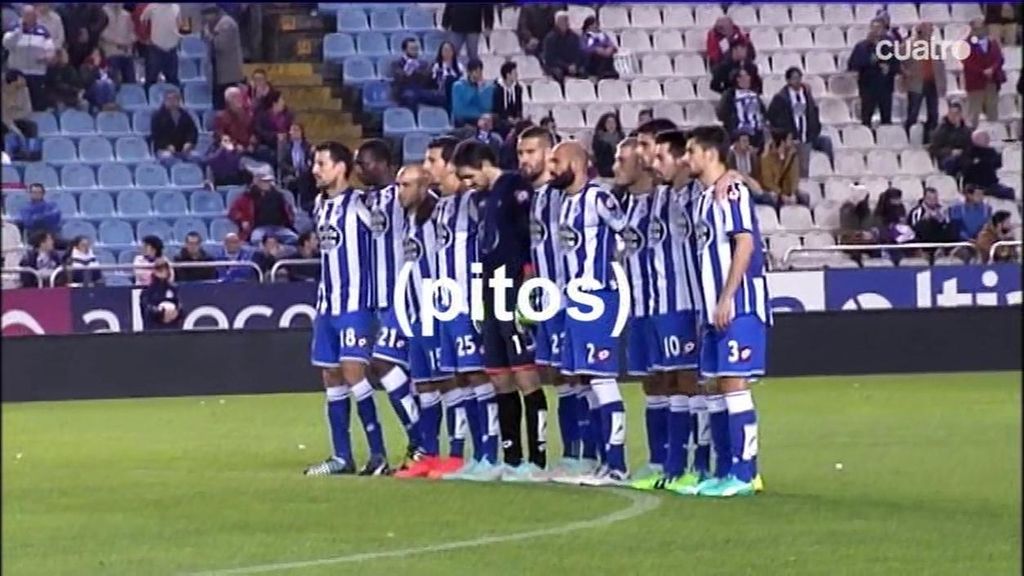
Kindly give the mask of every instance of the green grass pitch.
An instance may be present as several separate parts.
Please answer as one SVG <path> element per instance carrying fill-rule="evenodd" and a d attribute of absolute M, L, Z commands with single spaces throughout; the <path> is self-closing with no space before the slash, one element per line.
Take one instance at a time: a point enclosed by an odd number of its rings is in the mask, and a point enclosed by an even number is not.
<path fill-rule="evenodd" d="M 13 575 L 299 574 L 534 575 L 562 574 L 819 575 L 1010 575 L 1021 571 L 1021 390 L 1019 373 L 768 379 L 754 389 L 761 420 L 761 465 L 767 492 L 754 498 L 711 502 L 661 494 L 645 497 L 621 490 L 553 486 L 302 477 L 303 467 L 328 453 L 321 394 L 10 404 L 3 405 L 3 573 Z M 641 392 L 627 385 L 630 431 L 628 454 L 635 465 L 645 458 Z M 392 448 L 403 446 L 401 432 L 387 404 L 378 398 Z M 362 447 L 361 430 L 353 419 L 353 436 Z"/>

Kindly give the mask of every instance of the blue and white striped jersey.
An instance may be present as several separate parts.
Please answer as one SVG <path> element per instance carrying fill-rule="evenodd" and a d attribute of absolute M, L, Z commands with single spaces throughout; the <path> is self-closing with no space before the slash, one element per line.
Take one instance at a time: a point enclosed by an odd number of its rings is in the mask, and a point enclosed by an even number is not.
<path fill-rule="evenodd" d="M 317 313 L 323 315 L 336 316 L 369 308 L 373 303 L 371 258 L 372 247 L 371 217 L 365 195 L 360 191 L 350 188 L 333 198 L 318 198 L 314 208 L 314 217 L 321 255 L 321 277 L 317 294 Z"/>
<path fill-rule="evenodd" d="M 696 249 L 693 232 L 692 213 L 692 197 L 701 188 L 695 181 L 680 190 L 672 190 L 670 185 L 661 185 L 655 190 L 652 202 L 652 213 L 648 230 L 648 247 L 654 281 L 651 289 L 652 299 L 651 315 L 674 312 L 699 310 L 701 297 L 697 274 Z"/>
<path fill-rule="evenodd" d="M 477 238 L 479 232 L 480 218 L 475 189 L 465 192 L 440 198 L 432 215 L 436 227 L 437 263 L 437 277 L 452 279 L 462 288 L 464 299 L 460 302 L 451 302 L 452 295 L 443 291 L 440 295 L 440 306 L 447 307 L 453 305 L 463 312 L 469 314 L 469 303 L 471 272 L 471 265 L 479 261 Z"/>
<path fill-rule="evenodd" d="M 371 203 L 371 219 L 373 235 L 374 294 L 376 308 L 385 309 L 391 305 L 391 296 L 397 281 L 397 276 L 403 261 L 402 253 L 406 222 L 405 211 L 399 202 L 397 185 L 393 184 L 370 193 Z"/>
<path fill-rule="evenodd" d="M 714 186 L 706 188 L 696 199 L 693 216 L 695 225 L 700 281 L 703 298 L 703 323 L 712 324 L 716 305 L 727 280 L 733 260 L 732 235 L 749 232 L 753 238 L 753 254 L 740 286 L 734 297 L 734 315 L 754 314 L 766 324 L 771 324 L 771 316 L 767 286 L 763 244 L 750 191 L 741 181 L 729 187 L 724 198 L 716 198 Z"/>
<path fill-rule="evenodd" d="M 628 225 L 619 235 L 623 245 L 624 262 L 631 289 L 632 301 L 631 313 L 633 317 L 645 317 L 650 315 L 651 300 L 652 274 L 647 246 L 647 233 L 653 196 L 650 192 L 641 195 L 629 194 L 626 199 L 626 210 Z"/>
<path fill-rule="evenodd" d="M 534 190 L 530 207 L 531 257 L 536 276 L 550 280 L 560 287 L 565 287 L 564 263 L 558 242 L 559 218 L 562 195 L 561 191 L 546 184 Z"/>
<path fill-rule="evenodd" d="M 567 282 L 577 279 L 592 279 L 597 281 L 596 289 L 617 289 L 612 266 L 615 256 L 616 234 L 627 226 L 626 214 L 612 193 L 594 182 L 588 182 L 579 193 L 563 195 L 559 221 L 559 238 L 564 257 L 566 278 Z"/>
<path fill-rule="evenodd" d="M 410 318 L 418 318 L 421 307 L 424 300 L 423 286 L 424 280 L 437 278 L 437 252 L 436 227 L 434 222 L 430 219 L 417 223 L 415 210 L 406 213 L 406 231 L 403 242 L 404 262 L 413 264 L 406 295 L 406 309 Z"/>

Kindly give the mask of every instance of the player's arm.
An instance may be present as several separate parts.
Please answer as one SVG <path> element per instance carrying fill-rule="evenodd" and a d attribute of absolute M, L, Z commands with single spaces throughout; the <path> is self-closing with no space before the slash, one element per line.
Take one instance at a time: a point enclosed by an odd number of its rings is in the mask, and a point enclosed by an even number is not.
<path fill-rule="evenodd" d="M 713 318 L 716 329 L 723 330 L 728 327 L 734 315 L 733 302 L 736 294 L 750 265 L 754 249 L 754 238 L 753 233 L 755 225 L 749 191 L 744 184 L 738 183 L 729 187 L 723 199 L 716 200 L 716 207 L 721 211 L 723 231 L 732 239 L 732 258 L 726 281 L 718 300 Z"/>
<path fill-rule="evenodd" d="M 616 198 L 610 192 L 603 190 L 599 190 L 595 202 L 597 212 L 600 219 L 615 232 L 620 232 L 626 228 L 628 224 L 628 217 Z"/>

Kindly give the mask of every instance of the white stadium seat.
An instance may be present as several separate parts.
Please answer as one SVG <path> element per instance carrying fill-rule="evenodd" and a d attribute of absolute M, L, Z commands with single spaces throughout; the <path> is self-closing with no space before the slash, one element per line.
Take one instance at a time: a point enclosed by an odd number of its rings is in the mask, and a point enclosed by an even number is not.
<path fill-rule="evenodd" d="M 605 29 L 623 29 L 630 28 L 631 26 L 627 7 L 622 5 L 613 5 L 609 4 L 602 7 L 599 16 L 601 27 Z"/>
<path fill-rule="evenodd" d="M 923 193 L 923 187 L 920 178 L 915 176 L 900 175 L 892 179 L 891 186 L 902 191 L 904 199 L 915 199 L 920 198 Z"/>
<path fill-rule="evenodd" d="M 535 56 L 517 55 L 511 59 L 517 63 L 520 79 L 526 81 L 544 78 L 544 73 L 539 61 Z"/>
<path fill-rule="evenodd" d="M 656 30 L 653 35 L 653 45 L 655 52 L 672 53 L 680 52 L 684 50 L 683 38 L 679 31 L 675 29 L 667 30 Z"/>
<path fill-rule="evenodd" d="M 801 246 L 800 237 L 797 235 L 786 233 L 778 233 L 768 237 L 769 245 L 769 251 L 771 255 L 777 263 L 783 263 L 787 250 L 792 247 L 797 247 Z"/>
<path fill-rule="evenodd" d="M 779 220 L 775 208 L 771 206 L 760 204 L 756 204 L 755 210 L 760 229 L 763 235 L 769 235 L 775 233 L 779 228 Z"/>
<path fill-rule="evenodd" d="M 796 50 L 804 50 L 814 48 L 814 42 L 810 30 L 805 27 L 795 27 L 793 28 L 787 28 L 782 31 L 782 43 L 787 49 Z"/>
<path fill-rule="evenodd" d="M 543 104 L 524 103 L 524 115 L 528 118 L 530 118 L 537 122 L 541 119 L 549 115 L 551 111 L 551 107 Z"/>
<path fill-rule="evenodd" d="M 794 205 L 783 205 L 780 209 L 780 218 L 779 216 L 780 225 L 787 230 L 808 230 L 814 227 L 811 211 L 805 206 L 796 204 Z"/>
<path fill-rule="evenodd" d="M 1003 54 L 1004 58 L 1004 70 L 1021 70 L 1022 64 L 1022 52 L 1014 47 L 1007 47 Z"/>
<path fill-rule="evenodd" d="M 790 24 L 790 18 L 789 9 L 786 5 L 780 4 L 760 4 L 760 23 L 764 26 L 786 26 Z M 754 42 L 755 46 L 760 50 L 760 44 Z"/>
<path fill-rule="evenodd" d="M 641 60 L 641 68 L 644 76 L 656 78 L 667 78 L 672 77 L 675 73 L 672 67 L 672 62 L 668 56 L 664 54 L 645 54 Z"/>
<path fill-rule="evenodd" d="M 684 102 L 696 99 L 696 95 L 694 85 L 691 80 L 683 78 L 668 79 L 664 83 L 664 95 L 667 100 L 680 101 Z"/>
<path fill-rule="evenodd" d="M 705 77 L 708 75 L 705 66 L 703 58 L 695 54 L 683 54 L 676 56 L 674 61 L 675 67 L 675 75 L 691 78 Z"/>
<path fill-rule="evenodd" d="M 859 267 L 858 263 L 848 256 L 849 255 L 838 253 L 832 253 L 830 259 L 825 264 L 825 268 L 840 269 L 854 269 Z"/>
<path fill-rule="evenodd" d="M 705 100 L 717 100 L 720 96 L 711 89 L 711 79 L 705 76 L 697 79 L 696 88 L 698 98 Z"/>
<path fill-rule="evenodd" d="M 1021 118 L 1021 109 L 1018 103 L 1018 96 L 1015 94 L 1001 94 L 998 106 L 998 113 L 1001 118 Z"/>
<path fill-rule="evenodd" d="M 846 43 L 848 47 L 853 47 L 860 41 L 865 39 L 869 30 L 869 26 L 866 24 L 856 24 L 849 27 L 846 32 Z"/>
<path fill-rule="evenodd" d="M 769 27 L 755 27 L 750 30 L 749 34 L 751 42 L 759 53 L 773 51 L 781 48 L 779 33 L 775 28 Z M 768 6 L 774 6 L 779 7 L 778 5 L 765 5 Z"/>
<path fill-rule="evenodd" d="M 601 79 L 597 85 L 597 99 L 602 102 L 613 103 L 620 103 L 629 101 L 631 99 L 627 85 L 624 81 L 617 79 Z M 568 96 L 568 84 L 567 86 L 567 98 Z"/>
<path fill-rule="evenodd" d="M 810 178 L 822 178 L 833 174 L 832 166 L 827 155 L 818 151 L 812 151 L 809 162 L 808 173 Z"/>
<path fill-rule="evenodd" d="M 595 93 L 595 86 L 593 82 L 589 80 L 571 78 L 566 78 L 564 86 L 566 102 L 579 103 L 588 103 L 597 101 L 597 97 Z"/>
<path fill-rule="evenodd" d="M 833 26 L 820 26 L 814 30 L 814 40 L 815 48 L 819 49 L 826 48 L 844 48 L 846 45 L 845 35 L 840 28 Z"/>
<path fill-rule="evenodd" d="M 892 148 L 901 149 L 906 148 L 909 144 L 908 136 L 902 125 L 879 125 L 876 129 L 876 137 L 877 145 L 882 148 Z"/>
<path fill-rule="evenodd" d="M 900 162 L 902 173 L 923 176 L 933 174 L 936 170 L 932 160 L 927 151 L 920 149 L 904 149 L 900 155 Z"/>
<path fill-rule="evenodd" d="M 588 17 L 596 14 L 593 8 L 586 6 L 571 4 L 568 7 L 570 29 L 577 30 L 582 28 L 583 21 Z M 605 23 L 603 17 L 601 20 L 603 27 L 612 28 Z"/>
<path fill-rule="evenodd" d="M 622 31 L 619 37 L 619 45 L 622 49 L 631 51 L 638 54 L 648 53 L 652 51 L 651 38 L 649 34 L 645 30 L 633 29 Z"/>
<path fill-rule="evenodd" d="M 687 123 L 692 125 L 711 124 L 718 122 L 713 105 L 706 101 L 697 100 L 686 103 L 684 106 Z"/>
<path fill-rule="evenodd" d="M 644 78 L 633 80 L 630 85 L 631 100 L 639 102 L 657 102 L 665 99 L 662 94 L 662 86 L 657 80 Z"/>
<path fill-rule="evenodd" d="M 856 22 L 869 23 L 874 18 L 883 7 L 881 3 L 863 3 L 861 4 L 854 4 L 854 11 Z"/>
<path fill-rule="evenodd" d="M 517 26 L 519 14 L 519 6 L 506 6 L 501 11 L 499 15 L 499 20 L 494 28 L 511 30 L 515 29 Z"/>
<path fill-rule="evenodd" d="M 831 201 L 823 201 L 816 205 L 813 212 L 815 224 L 820 228 L 831 230 L 839 229 L 840 225 L 839 210 L 841 204 Z"/>
<path fill-rule="evenodd" d="M 1020 75 L 1020 71 L 1006 71 L 1007 81 L 1000 87 L 1000 94 L 1016 94 L 1016 85 Z"/>
<path fill-rule="evenodd" d="M 685 46 L 687 50 L 697 52 L 704 52 L 706 48 L 706 29 L 692 28 L 686 28 L 683 33 Z"/>
<path fill-rule="evenodd" d="M 773 74 L 762 76 L 763 95 L 768 99 L 766 105 L 770 104 L 770 98 L 779 92 L 786 84 L 784 76 L 780 74 Z"/>
<path fill-rule="evenodd" d="M 492 54 L 504 56 L 507 55 L 513 55 L 522 53 L 518 39 L 514 31 L 506 30 L 493 30 L 490 35 L 490 50 Z"/>
<path fill-rule="evenodd" d="M 892 24 L 896 26 L 914 25 L 920 22 L 920 17 L 917 9 L 913 4 L 905 3 L 888 3 L 888 11 Z"/>
<path fill-rule="evenodd" d="M 497 77 L 500 75 L 500 67 L 507 59 L 503 56 L 481 54 L 480 58 L 483 65 L 484 76 L 488 78 Z M 520 69 L 520 78 L 525 79 L 523 75 Z"/>
<path fill-rule="evenodd" d="M 1008 136 L 1005 124 L 997 122 L 979 122 L 978 129 L 982 130 L 989 134 L 990 139 L 993 143 L 997 143 L 1001 141 L 1006 140 Z"/>
<path fill-rule="evenodd" d="M 841 146 L 845 148 L 861 149 L 866 150 L 873 148 L 875 146 L 874 135 L 870 129 L 860 124 L 855 124 L 842 127 L 841 131 L 842 137 L 842 141 Z"/>
<path fill-rule="evenodd" d="M 827 123 L 837 125 L 850 122 L 850 112 L 845 102 L 841 99 L 828 97 L 823 97 L 818 99 L 820 119 L 823 124 Z"/>
<path fill-rule="evenodd" d="M 587 125 L 584 120 L 582 111 L 578 106 L 571 104 L 564 104 L 553 107 L 552 115 L 559 129 L 567 129 L 572 130 L 585 128 Z"/>
<path fill-rule="evenodd" d="M 705 28 L 704 32 L 706 35 L 706 29 L 712 26 L 717 19 L 724 15 L 720 4 L 701 4 L 693 7 L 695 18 L 695 25 Z"/>
<path fill-rule="evenodd" d="M 530 89 L 532 102 L 537 103 L 560 103 L 564 101 L 561 86 L 556 82 L 547 79 L 537 81 L 532 84 Z"/>
<path fill-rule="evenodd" d="M 975 18 L 981 18 L 985 15 L 983 15 L 979 5 L 975 3 L 976 4 L 951 4 L 951 20 L 958 22 L 968 22 Z"/>
<path fill-rule="evenodd" d="M 927 259 L 922 257 L 911 256 L 907 256 L 902 258 L 899 262 L 899 267 L 928 267 L 929 263 Z"/>
<path fill-rule="evenodd" d="M 895 266 L 892 260 L 885 258 L 864 258 L 861 262 L 861 266 L 864 268 L 891 268 Z"/>
<path fill-rule="evenodd" d="M 671 102 L 660 102 L 653 107 L 653 114 L 655 118 L 665 118 L 671 120 L 677 125 L 684 125 L 686 121 L 682 106 L 680 104 Z"/>
<path fill-rule="evenodd" d="M 824 78 L 820 76 L 812 74 L 806 74 L 803 79 L 804 83 L 806 84 L 812 95 L 820 96 L 827 93 L 827 89 Z"/>
<path fill-rule="evenodd" d="M 803 240 L 804 247 L 826 247 L 835 245 L 835 240 L 832 234 L 828 232 L 818 231 L 813 231 L 804 235 Z"/>
<path fill-rule="evenodd" d="M 836 63 L 834 57 L 830 52 L 824 51 L 814 51 L 806 53 L 805 60 L 806 68 L 805 72 L 808 74 L 832 74 L 837 72 Z"/>
<path fill-rule="evenodd" d="M 850 178 L 838 177 L 831 177 L 826 180 L 824 188 L 825 194 L 825 202 L 839 205 L 849 200 L 859 200 L 861 197 L 855 198 L 853 187 L 854 181 Z"/>
<path fill-rule="evenodd" d="M 949 5 L 944 3 L 922 3 L 920 7 L 920 17 L 921 21 L 937 24 L 943 24 L 950 21 L 950 14 Z"/>
<path fill-rule="evenodd" d="M 883 176 L 865 176 L 858 179 L 858 186 L 866 191 L 872 203 L 876 201 L 881 196 L 884 191 L 890 187 L 890 183 L 887 177 Z"/>
<path fill-rule="evenodd" d="M 887 175 L 898 174 L 900 171 L 900 166 L 897 157 L 893 152 L 889 151 L 875 149 L 868 152 L 867 161 L 867 167 L 868 173 L 878 175 Z"/>
<path fill-rule="evenodd" d="M 965 40 L 970 34 L 970 25 L 965 22 L 952 22 L 945 25 L 942 29 L 942 39 L 948 42 L 959 40 Z"/>
<path fill-rule="evenodd" d="M 829 88 L 828 92 L 832 95 L 842 97 L 851 97 L 857 95 L 857 80 L 854 74 L 845 73 L 843 74 L 837 74 L 829 77 L 828 84 Z M 840 65 L 846 65 L 842 61 Z"/>
<path fill-rule="evenodd" d="M 800 54 L 793 52 L 776 52 L 771 57 L 771 71 L 775 74 L 784 74 L 785 70 L 791 67 L 796 67 L 803 70 L 804 66 Z"/>
<path fill-rule="evenodd" d="M 656 5 L 650 5 L 638 4 L 630 7 L 630 12 L 632 27 L 636 28 L 655 29 L 661 28 L 663 24 L 661 9 Z M 669 25 L 677 28 L 678 24 L 670 21 Z"/>
<path fill-rule="evenodd" d="M 617 113 L 618 111 L 616 107 L 610 104 L 602 103 L 595 103 L 586 107 L 585 114 L 586 121 L 588 126 L 597 126 L 599 119 L 607 113 Z"/>
<path fill-rule="evenodd" d="M 825 3 L 824 8 L 823 21 L 838 26 L 851 24 L 855 22 L 851 6 L 850 4 L 839 4 Z M 794 23 L 804 23 L 797 21 L 797 6 L 807 6 L 819 9 L 818 5 L 809 5 L 799 4 L 794 6 L 793 15 L 793 19 Z"/>
<path fill-rule="evenodd" d="M 840 150 L 835 153 L 835 172 L 837 175 L 853 177 L 860 177 L 864 175 L 866 168 L 863 154 L 857 151 L 847 150 Z"/>
<path fill-rule="evenodd" d="M 926 177 L 925 186 L 930 187 L 935 189 L 941 201 L 946 204 L 958 201 L 960 195 L 956 180 L 951 176 L 944 174 L 932 174 Z"/>
<path fill-rule="evenodd" d="M 747 4 L 731 4 L 726 14 L 733 20 L 736 25 L 745 28 L 755 26 L 759 24 L 758 16 L 754 6 Z"/>
<path fill-rule="evenodd" d="M 1020 142 L 1006 146 L 1002 151 L 1002 155 L 1003 169 L 1013 172 L 1020 172 L 1022 169 L 1022 157 L 1021 159 L 1022 150 Z"/>
<path fill-rule="evenodd" d="M 637 127 L 638 123 L 638 115 L 641 110 L 648 107 L 646 104 L 640 104 L 631 102 L 623 104 L 619 107 L 619 111 L 620 121 L 624 129 L 631 130 Z"/>
<path fill-rule="evenodd" d="M 822 13 L 821 6 L 817 4 L 810 4 L 800 3 L 792 5 L 791 18 L 792 23 L 796 25 L 811 26 L 822 24 Z M 835 24 L 840 24 L 848 21 L 836 21 L 826 18 L 826 21 Z M 835 6 L 839 7 L 840 5 L 825 4 L 827 17 L 829 7 Z M 847 11 L 850 6 L 846 5 Z"/>
<path fill-rule="evenodd" d="M 690 28 L 694 26 L 694 15 L 692 6 L 684 4 L 672 4 L 664 7 L 663 17 L 663 21 L 676 28 Z"/>

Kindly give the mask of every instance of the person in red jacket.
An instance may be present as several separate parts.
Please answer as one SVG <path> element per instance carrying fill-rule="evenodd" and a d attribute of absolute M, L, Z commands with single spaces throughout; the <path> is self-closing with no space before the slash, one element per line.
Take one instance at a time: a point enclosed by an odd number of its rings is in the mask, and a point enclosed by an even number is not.
<path fill-rule="evenodd" d="M 971 36 L 966 39 L 970 47 L 970 54 L 963 62 L 963 77 L 964 89 L 967 94 L 967 118 L 970 126 L 977 126 L 979 116 L 983 111 L 988 121 L 996 121 L 998 117 L 998 103 L 1000 86 L 1007 80 L 1003 67 L 1004 59 L 998 39 L 988 37 L 988 31 L 983 19 L 977 18 L 971 21 Z"/>
<path fill-rule="evenodd" d="M 737 26 L 733 22 L 727 15 L 716 20 L 714 27 L 707 33 L 706 48 L 706 53 L 709 69 L 715 67 L 727 56 L 732 45 L 742 43 L 748 45 L 748 55 L 751 60 L 755 59 L 754 47 L 750 40 L 749 35 Z"/>
<path fill-rule="evenodd" d="M 274 173 L 268 166 L 262 166 L 253 170 L 253 184 L 247 191 L 236 198 L 229 209 L 228 218 L 237 224 L 239 231 L 239 237 L 258 245 L 262 244 L 263 238 L 268 235 L 276 237 L 281 243 L 294 244 L 298 238 L 294 230 L 294 210 L 291 204 L 274 184 Z"/>

